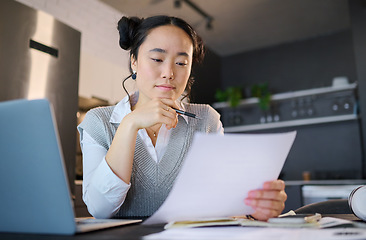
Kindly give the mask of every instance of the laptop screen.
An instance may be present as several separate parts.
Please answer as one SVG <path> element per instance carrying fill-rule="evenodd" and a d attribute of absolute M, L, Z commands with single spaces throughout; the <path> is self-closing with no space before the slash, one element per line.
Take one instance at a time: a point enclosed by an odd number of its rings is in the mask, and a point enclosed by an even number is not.
<path fill-rule="evenodd" d="M 21 232 L 36 233 L 71 234 L 75 232 L 74 216 L 66 174 L 55 121 L 53 116 L 52 107 L 48 101 L 44 99 L 38 100 L 16 100 L 4 102 L 0 102 L 0 182 L 1 186 L 0 227 L 0 232 Z"/>

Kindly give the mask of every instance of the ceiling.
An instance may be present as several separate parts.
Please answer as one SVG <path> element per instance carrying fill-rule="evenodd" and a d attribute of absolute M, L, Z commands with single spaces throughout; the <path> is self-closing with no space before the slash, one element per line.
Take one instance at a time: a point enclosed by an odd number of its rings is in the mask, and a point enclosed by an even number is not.
<path fill-rule="evenodd" d="M 131 16 L 147 17 L 153 15 L 162 14 L 176 16 L 182 18 L 192 25 L 203 39 L 205 43 L 212 51 L 221 56 L 227 56 L 252 50 L 276 45 L 315 37 L 328 34 L 346 29 L 350 27 L 350 23 L 348 11 L 348 0 L 190 0 L 206 13 L 214 18 L 212 25 L 212 29 L 207 29 L 205 18 L 183 1 L 180 8 L 174 7 L 174 0 L 99 0 L 118 10 L 124 15 Z"/>

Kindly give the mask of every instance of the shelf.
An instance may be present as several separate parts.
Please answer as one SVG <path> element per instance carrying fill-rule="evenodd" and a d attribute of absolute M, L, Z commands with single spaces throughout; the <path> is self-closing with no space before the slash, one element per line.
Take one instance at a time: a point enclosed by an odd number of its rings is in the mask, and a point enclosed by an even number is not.
<path fill-rule="evenodd" d="M 260 130 L 271 129 L 289 127 L 300 126 L 316 124 L 327 123 L 344 121 L 353 120 L 357 120 L 358 116 L 355 114 L 346 114 L 348 115 L 343 115 L 324 117 L 315 118 L 303 119 L 287 121 L 270 123 L 257 124 L 249 125 L 234 126 L 230 127 L 224 127 L 224 129 L 225 133 L 244 132 L 249 131 Z"/>
<path fill-rule="evenodd" d="M 352 90 L 356 88 L 358 84 L 354 83 L 352 83 L 345 86 L 339 87 L 332 87 L 334 86 L 319 88 L 290 92 L 285 93 L 273 94 L 271 98 L 271 101 L 275 101 L 288 99 L 301 97 L 313 95 L 322 94 L 341 91 L 348 90 Z M 241 100 L 239 105 L 244 105 L 255 104 L 259 102 L 257 98 L 249 98 Z M 215 102 L 217 103 L 213 103 L 213 107 L 216 109 L 225 108 L 230 106 L 227 102 Z"/>

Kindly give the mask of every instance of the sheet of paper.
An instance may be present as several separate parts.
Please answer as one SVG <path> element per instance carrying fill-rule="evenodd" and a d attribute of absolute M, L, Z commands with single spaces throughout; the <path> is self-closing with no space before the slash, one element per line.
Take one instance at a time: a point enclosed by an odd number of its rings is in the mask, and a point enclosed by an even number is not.
<path fill-rule="evenodd" d="M 282 240 L 357 240 L 366 239 L 366 229 L 356 228 L 343 228 L 321 229 L 308 229 L 298 228 L 294 229 L 278 228 L 229 227 L 211 227 L 205 228 L 180 228 L 167 230 L 157 233 L 148 235 L 143 237 L 144 240 L 201 240 L 205 239 L 210 240 L 248 240 L 259 239 Z"/>
<path fill-rule="evenodd" d="M 165 201 L 159 209 L 142 224 L 147 224 L 166 223 L 172 221 L 177 221 L 208 218 L 224 217 L 249 214 L 253 212 L 252 208 L 244 204 L 244 199 L 247 197 L 248 191 L 261 188 L 264 182 L 277 179 L 289 152 L 295 138 L 297 132 L 291 132 L 287 133 L 267 134 L 227 134 L 223 136 L 214 134 L 195 134 L 190 151 L 188 153 L 180 172 L 170 193 Z"/>

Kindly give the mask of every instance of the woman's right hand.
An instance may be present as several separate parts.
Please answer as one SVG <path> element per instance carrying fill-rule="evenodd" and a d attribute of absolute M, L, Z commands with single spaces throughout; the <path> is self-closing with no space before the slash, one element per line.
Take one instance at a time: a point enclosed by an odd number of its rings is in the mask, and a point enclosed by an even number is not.
<path fill-rule="evenodd" d="M 175 128 L 178 122 L 177 114 L 173 108 L 179 109 L 174 100 L 168 99 L 153 99 L 148 102 L 142 105 L 136 105 L 134 110 L 129 114 L 125 117 L 123 121 L 130 121 L 137 130 L 150 127 L 156 125 L 161 124 L 165 124 L 167 129 Z"/>
<path fill-rule="evenodd" d="M 105 158 L 112 171 L 127 184 L 129 184 L 131 176 L 137 133 L 139 129 L 147 128 L 156 125 L 165 124 L 168 129 L 176 127 L 178 121 L 177 114 L 171 107 L 178 108 L 178 107 L 174 101 L 169 99 L 152 99 L 152 100 L 140 105 L 136 104 L 132 112 L 124 117 L 120 125 L 117 130 L 110 147 Z"/>

